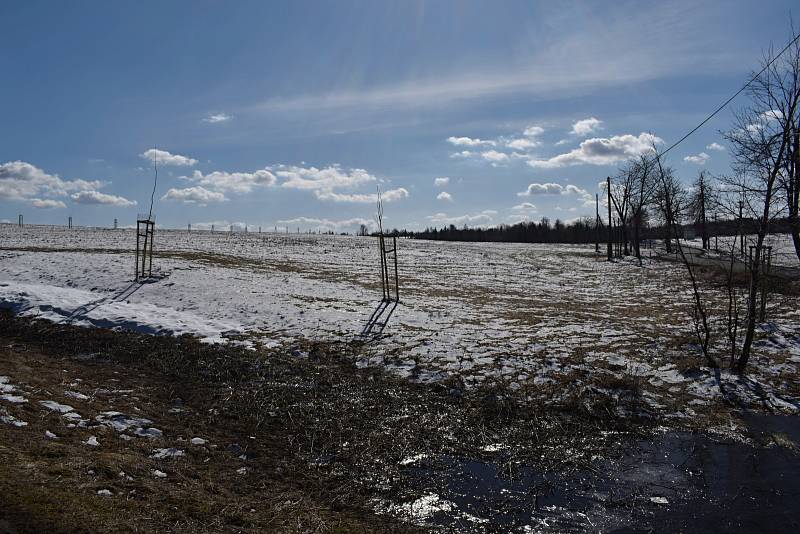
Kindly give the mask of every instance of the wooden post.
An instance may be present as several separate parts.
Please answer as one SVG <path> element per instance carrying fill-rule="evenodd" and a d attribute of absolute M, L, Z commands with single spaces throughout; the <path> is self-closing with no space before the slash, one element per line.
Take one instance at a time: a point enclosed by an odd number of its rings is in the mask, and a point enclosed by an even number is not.
<path fill-rule="evenodd" d="M 139 275 L 139 263 L 140 233 L 140 223 L 137 219 L 136 241 L 135 264 L 135 276 L 134 281 L 138 281 Z"/>
<path fill-rule="evenodd" d="M 595 248 L 595 252 L 599 254 L 600 229 L 599 206 L 599 194 L 596 193 L 596 217 Z"/>
<path fill-rule="evenodd" d="M 611 220 L 612 222 L 611 213 L 611 202 L 610 177 L 607 177 L 607 184 L 608 206 L 608 224 L 609 228 L 608 233 L 607 256 L 607 261 L 612 261 L 612 244 L 613 234 Z"/>
<path fill-rule="evenodd" d="M 398 271 L 397 252 L 397 248 L 396 237 L 393 237 L 393 242 L 395 275 L 395 297 L 396 295 L 395 301 L 399 303 L 399 280 Z"/>
<path fill-rule="evenodd" d="M 766 306 L 768 287 L 767 289 L 768 280 L 771 264 L 772 246 L 764 247 L 763 252 L 766 256 L 766 262 L 762 261 L 761 263 L 764 267 L 761 278 L 761 296 L 760 319 L 761 323 L 765 321 L 766 313 Z"/>

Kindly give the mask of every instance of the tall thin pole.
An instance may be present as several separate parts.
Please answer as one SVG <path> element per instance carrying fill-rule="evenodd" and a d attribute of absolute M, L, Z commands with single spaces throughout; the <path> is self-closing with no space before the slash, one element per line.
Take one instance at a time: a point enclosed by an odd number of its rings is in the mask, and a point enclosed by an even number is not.
<path fill-rule="evenodd" d="M 595 243 L 595 253 L 599 253 L 600 228 L 599 207 L 599 194 L 596 193 L 596 227 L 595 238 L 596 236 Z"/>
<path fill-rule="evenodd" d="M 610 177 L 607 177 L 607 185 L 608 207 L 608 220 L 609 222 L 607 252 L 607 257 L 608 261 L 612 261 L 612 243 L 613 237 L 611 221 L 612 220 L 611 213 L 611 194 Z"/>

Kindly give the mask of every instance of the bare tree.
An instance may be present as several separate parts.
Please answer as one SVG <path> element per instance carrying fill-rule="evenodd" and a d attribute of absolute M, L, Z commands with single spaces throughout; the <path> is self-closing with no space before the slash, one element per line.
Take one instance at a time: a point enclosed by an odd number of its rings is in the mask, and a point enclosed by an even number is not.
<path fill-rule="evenodd" d="M 731 145 L 736 173 L 730 185 L 742 191 L 745 205 L 750 215 L 755 221 L 756 236 L 752 254 L 748 260 L 749 283 L 743 346 L 735 366 L 736 372 L 744 372 L 748 362 L 754 337 L 757 314 L 757 297 L 763 271 L 762 265 L 764 241 L 773 219 L 780 215 L 787 203 L 780 201 L 780 180 L 786 177 L 787 160 L 792 157 L 793 134 L 796 130 L 797 110 L 800 99 L 800 68 L 800 48 L 795 45 L 784 59 L 776 61 L 771 50 L 764 58 L 764 68 L 747 89 L 751 104 L 736 114 L 735 127 L 724 135 Z"/>
<path fill-rule="evenodd" d="M 704 356 L 711 367 L 718 367 L 718 364 L 710 352 L 711 332 L 707 314 L 693 266 L 685 254 L 680 239 L 680 226 L 686 210 L 687 202 L 684 189 L 671 168 L 663 166 L 660 156 L 657 152 L 653 161 L 657 187 L 655 191 L 654 198 L 661 211 L 668 234 L 667 240 L 674 238 L 674 242 L 682 262 L 687 271 L 692 287 L 694 301 L 693 316 L 694 330 Z"/>
<path fill-rule="evenodd" d="M 611 200 L 620 222 L 624 250 L 623 254 L 627 256 L 629 252 L 628 245 L 629 241 L 628 230 L 628 224 L 630 220 L 631 197 L 635 188 L 636 180 L 635 162 L 629 161 L 611 181 Z"/>
<path fill-rule="evenodd" d="M 710 249 L 710 239 L 708 229 L 708 215 L 716 209 L 716 197 L 714 189 L 711 183 L 710 176 L 706 171 L 701 171 L 694 183 L 689 205 L 690 212 L 701 237 L 702 244 L 702 248 L 706 250 Z"/>

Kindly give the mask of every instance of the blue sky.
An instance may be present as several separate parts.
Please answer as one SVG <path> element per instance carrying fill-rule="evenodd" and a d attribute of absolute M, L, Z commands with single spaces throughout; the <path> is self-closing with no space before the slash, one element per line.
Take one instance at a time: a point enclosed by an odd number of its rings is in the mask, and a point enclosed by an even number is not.
<path fill-rule="evenodd" d="M 644 150 L 653 139 L 669 145 L 741 86 L 770 43 L 781 48 L 790 38 L 791 2 L 386 2 L 365 1 L 275 2 L 42 2 L 25 0 L 0 2 L 3 31 L 0 95 L 0 220 L 14 220 L 22 212 L 27 222 L 64 224 L 70 214 L 77 224 L 110 226 L 116 217 L 125 226 L 149 208 L 154 156 L 159 162 L 159 181 L 154 210 L 161 226 L 245 223 L 254 226 L 353 231 L 359 222 L 373 220 L 376 186 L 384 192 L 388 225 L 413 229 L 449 224 L 490 225 L 546 217 L 567 220 L 592 213 L 597 183 L 614 172 L 624 158 Z M 689 183 L 700 169 L 726 173 L 730 162 L 719 132 L 731 126 L 731 110 L 726 110 L 673 152 L 669 161 Z"/>

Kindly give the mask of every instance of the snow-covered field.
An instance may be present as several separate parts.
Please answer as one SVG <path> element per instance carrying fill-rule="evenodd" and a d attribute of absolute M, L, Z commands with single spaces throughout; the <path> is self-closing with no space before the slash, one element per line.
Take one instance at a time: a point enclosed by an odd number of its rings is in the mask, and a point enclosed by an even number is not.
<path fill-rule="evenodd" d="M 468 383 L 499 375 L 512 383 L 533 385 L 553 397 L 580 386 L 602 391 L 604 380 L 621 378 L 643 383 L 643 400 L 656 410 L 680 401 L 680 413 L 691 415 L 694 408 L 717 401 L 721 389 L 791 413 L 800 405 L 796 382 L 800 365 L 800 314 L 797 297 L 775 294 L 769 303 L 769 323 L 761 327 L 750 379 L 760 387 L 724 373 L 717 379 L 702 364 L 692 365 L 692 302 L 690 289 L 680 265 L 668 262 L 647 262 L 642 268 L 631 262 L 608 263 L 586 246 L 462 243 L 403 240 L 399 242 L 401 300 L 378 339 L 371 341 L 363 363 L 383 366 L 418 380 L 433 380 L 457 373 Z M 0 225 L 0 305 L 28 315 L 77 324 L 129 328 L 152 333 L 195 334 L 215 343 L 230 339 L 246 343 L 289 346 L 297 338 L 348 340 L 359 337 L 380 302 L 377 242 L 369 237 L 207 232 L 157 231 L 154 266 L 160 277 L 150 283 L 133 284 L 135 233 L 131 230 L 117 230 Z M 704 293 L 713 310 L 721 311 L 728 303 L 722 290 L 708 287 Z"/>

